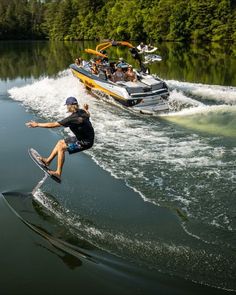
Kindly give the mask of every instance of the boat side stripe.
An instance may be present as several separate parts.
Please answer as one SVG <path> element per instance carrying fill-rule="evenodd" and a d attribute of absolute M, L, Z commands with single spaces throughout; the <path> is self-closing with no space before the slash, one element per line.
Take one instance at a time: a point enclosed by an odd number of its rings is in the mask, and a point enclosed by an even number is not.
<path fill-rule="evenodd" d="M 122 100 L 127 100 L 123 98 L 123 97 L 116 94 L 115 93 L 110 91 L 105 88 L 104 88 L 96 83 L 95 80 L 100 81 L 99 79 L 94 79 L 73 69 L 72 70 L 73 74 L 81 80 L 85 85 L 86 86 L 90 88 L 94 88 L 102 91 L 112 96 Z M 103 81 L 108 84 L 110 83 L 105 81 Z"/>

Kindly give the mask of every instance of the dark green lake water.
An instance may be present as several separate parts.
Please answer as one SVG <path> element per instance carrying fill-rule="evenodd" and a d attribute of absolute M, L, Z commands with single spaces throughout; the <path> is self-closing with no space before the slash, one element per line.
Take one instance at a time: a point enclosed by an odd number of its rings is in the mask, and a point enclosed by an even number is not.
<path fill-rule="evenodd" d="M 91 96 L 69 71 L 68 66 L 78 56 L 89 57 L 83 52 L 84 48 L 95 48 L 95 42 L 1 42 L 0 47 L 0 152 L 1 157 L 0 174 L 0 217 L 1 253 L 0 260 L 1 294 L 200 294 L 225 294 L 236 289 L 236 265 L 235 261 L 236 235 L 236 51 L 228 46 L 188 46 L 181 44 L 158 44 L 158 52 L 164 61 L 150 65 L 151 71 L 166 80 L 170 90 L 170 113 L 160 116 L 140 116 L 113 105 L 108 104 Z M 61 186 L 47 178 L 38 186 L 44 175 L 29 158 L 27 149 L 32 146 L 43 155 L 47 155 L 56 142 L 66 134 L 67 130 L 27 129 L 24 123 L 30 120 L 45 121 L 57 120 L 65 116 L 64 100 L 68 96 L 76 96 L 81 102 L 90 104 L 91 117 L 96 133 L 96 141 L 93 149 L 77 155 L 67 156 Z M 121 55 L 131 63 L 127 51 L 115 48 L 110 53 L 114 59 Z"/>

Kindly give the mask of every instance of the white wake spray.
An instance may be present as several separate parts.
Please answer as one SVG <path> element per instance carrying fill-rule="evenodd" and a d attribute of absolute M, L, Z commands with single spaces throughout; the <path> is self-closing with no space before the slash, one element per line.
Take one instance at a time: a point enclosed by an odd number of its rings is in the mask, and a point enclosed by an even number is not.
<path fill-rule="evenodd" d="M 236 87 L 229 86 L 209 85 L 197 83 L 181 82 L 173 80 L 169 80 L 165 82 L 167 83 L 167 85 L 173 89 L 184 92 L 194 97 L 198 97 L 202 99 L 210 100 L 218 102 L 222 102 L 224 104 L 231 104 L 235 105 L 236 103 Z"/>
<path fill-rule="evenodd" d="M 230 159 L 233 158 L 234 149 L 228 150 L 224 147 L 213 146 L 207 137 L 203 137 L 194 132 L 186 132 L 182 129 L 175 128 L 160 119 L 131 114 L 124 110 L 95 99 L 87 93 L 83 85 L 68 71 L 64 71 L 56 78 L 44 78 L 22 87 L 16 87 L 9 90 L 11 98 L 22 102 L 26 108 L 29 108 L 48 120 L 58 120 L 67 115 L 64 104 L 66 96 L 76 96 L 81 104 L 88 103 L 90 107 L 91 117 L 95 130 L 96 138 L 95 145 L 88 152 L 99 165 L 116 177 L 125 180 L 128 185 L 138 192 L 143 199 L 154 204 L 167 204 L 180 207 L 191 216 L 201 219 L 206 211 L 201 204 L 200 196 L 207 194 L 211 187 L 220 182 L 228 187 L 232 184 L 227 174 L 220 168 L 226 166 L 224 154 L 228 154 Z M 185 83 L 176 81 L 167 82 L 177 89 L 171 91 L 170 100 L 176 101 L 180 104 L 187 104 L 188 108 L 166 116 L 182 116 L 213 113 L 217 115 L 218 111 L 232 110 L 236 108 L 228 105 L 228 96 L 232 100 L 236 99 L 235 89 L 217 86 L 215 91 L 213 86 Z M 209 89 L 213 92 L 216 100 L 225 98 L 225 105 L 215 106 L 207 106 L 202 102 L 185 94 L 195 90 L 202 94 L 207 93 Z M 192 187 L 188 184 L 198 178 L 202 174 L 206 175 L 206 181 L 200 186 Z M 208 200 L 209 223 L 213 222 L 215 213 L 211 209 L 215 201 Z M 222 203 L 221 212 L 225 212 L 224 203 Z M 234 165 L 229 160 L 226 165 Z M 214 191 L 210 197 L 214 197 Z"/>

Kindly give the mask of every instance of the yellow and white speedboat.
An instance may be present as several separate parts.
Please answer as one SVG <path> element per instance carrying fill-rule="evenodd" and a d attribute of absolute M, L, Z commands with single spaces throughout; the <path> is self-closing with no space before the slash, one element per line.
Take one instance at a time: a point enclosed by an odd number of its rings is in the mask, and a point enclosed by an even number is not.
<path fill-rule="evenodd" d="M 85 50 L 86 52 L 97 56 L 102 60 L 99 66 L 99 73 L 96 74 L 92 73 L 92 63 L 88 62 L 83 65 L 79 66 L 75 64 L 71 64 L 70 67 L 74 76 L 78 78 L 87 88 L 93 90 L 94 93 L 99 95 L 108 100 L 114 99 L 117 102 L 136 111 L 143 113 L 152 113 L 166 111 L 169 109 L 168 103 L 169 91 L 165 82 L 159 78 L 149 74 L 143 64 L 136 48 L 131 43 L 122 41 L 108 41 L 97 46 L 96 50 L 88 49 Z M 105 74 L 110 65 L 105 50 L 111 46 L 128 46 L 133 57 L 139 61 L 140 65 L 140 70 L 134 70 L 137 77 L 137 82 L 125 81 L 114 82 Z"/>

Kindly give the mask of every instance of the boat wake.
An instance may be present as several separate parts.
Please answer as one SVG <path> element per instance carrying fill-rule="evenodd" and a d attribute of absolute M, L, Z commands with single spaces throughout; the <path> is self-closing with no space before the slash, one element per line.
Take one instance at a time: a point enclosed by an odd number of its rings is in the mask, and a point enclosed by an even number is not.
<path fill-rule="evenodd" d="M 78 97 L 80 104 L 88 103 L 90 107 L 91 117 L 96 133 L 96 141 L 93 149 L 86 151 L 100 167 L 111 173 L 115 177 L 124 180 L 128 186 L 134 189 L 144 201 L 152 204 L 157 207 L 166 207 L 178 216 L 185 232 L 191 237 L 195 237 L 206 245 L 216 245 L 230 249 L 235 249 L 235 244 L 232 237 L 236 230 L 236 222 L 234 209 L 236 205 L 233 195 L 233 188 L 236 184 L 235 165 L 236 148 L 234 142 L 236 135 L 236 88 L 187 83 L 175 81 L 166 81 L 171 88 L 170 99 L 171 112 L 156 117 L 137 115 L 99 100 L 94 99 L 85 89 L 82 84 L 73 77 L 69 71 L 65 71 L 55 78 L 43 78 L 23 87 L 16 87 L 9 90 L 10 98 L 19 101 L 29 110 L 47 120 L 58 120 L 67 115 L 64 106 L 64 101 L 67 96 L 74 96 Z M 230 262 L 230 254 L 218 255 L 216 249 L 211 247 L 198 250 L 173 240 L 162 242 L 160 238 L 151 239 L 148 235 L 134 237 L 133 232 L 125 231 L 118 231 L 111 228 L 103 228 L 82 219 L 78 213 L 65 206 L 55 208 L 55 203 L 45 203 L 50 210 L 55 210 L 58 219 L 65 220 L 70 228 L 94 245 L 118 256 L 134 258 L 138 255 L 145 264 L 158 268 L 163 272 L 175 269 L 185 277 L 188 272 L 194 274 L 198 281 L 223 288 L 236 289 L 233 281 L 228 280 L 227 286 L 219 282 L 227 282 L 221 278 L 223 266 L 225 278 L 233 278 L 231 274 L 235 272 L 236 266 Z M 48 202 L 48 196 L 40 189 L 34 193 L 35 198 L 42 203 Z M 220 279 L 209 278 L 210 268 L 213 264 L 215 271 L 219 271 L 215 277 Z M 170 266 L 166 261 L 167 257 L 173 262 Z M 199 269 L 205 270 L 200 274 Z"/>
<path fill-rule="evenodd" d="M 194 99 L 199 100 L 205 103 L 210 104 L 212 103 L 219 104 L 236 105 L 236 87 L 228 86 L 209 85 L 203 84 L 194 83 L 182 82 L 172 80 L 168 80 L 167 83 L 170 88 L 179 92 L 181 92 Z"/>
<path fill-rule="evenodd" d="M 162 239 L 148 239 L 136 233 L 135 237 L 127 232 L 116 232 L 105 230 L 89 223 L 89 221 L 84 219 L 62 206 L 49 195 L 39 189 L 33 194 L 37 204 L 31 199 L 29 194 L 25 195 L 21 193 L 21 199 L 18 192 L 9 192 L 4 194 L 4 200 L 10 208 L 19 218 L 25 225 L 48 241 L 54 247 L 71 256 L 69 267 L 73 268 L 82 264 L 83 260 L 85 259 L 97 264 L 104 264 L 110 267 L 121 267 L 119 260 L 113 259 L 121 257 L 125 261 L 135 261 L 137 256 L 139 257 L 139 266 L 146 267 L 153 271 L 161 272 L 167 274 L 173 274 L 173 267 L 178 274 L 186 279 L 190 279 L 185 273 L 191 272 L 194 278 L 194 281 L 201 284 L 233 291 L 234 283 L 230 280 L 225 284 L 222 275 L 222 269 L 224 269 L 224 278 L 230 278 L 234 268 L 234 264 L 230 262 L 230 257 L 227 258 L 220 255 L 211 248 L 207 249 L 196 249 L 180 244 L 175 244 L 171 241 L 167 241 L 163 243 Z M 211 281 L 212 278 L 208 278 L 207 274 L 211 273 L 212 265 L 216 266 L 216 264 L 221 267 L 215 269 L 214 273 L 216 277 L 221 277 L 220 281 Z M 45 222 L 45 216 L 53 223 L 53 228 L 46 227 Z M 129 267 L 127 263 L 122 263 L 122 267 L 123 271 L 129 271 Z M 33 214 L 37 212 L 44 221 L 37 220 Z M 100 250 L 115 256 L 112 258 L 110 256 L 104 257 Z M 31 217 L 35 222 L 29 221 Z M 201 267 L 201 273 L 199 273 L 199 267 Z M 55 223 L 57 219 L 60 223 Z"/>
<path fill-rule="evenodd" d="M 206 165 L 213 166 L 219 164 L 221 152 L 224 148 L 213 147 L 208 141 L 198 137 L 194 130 L 202 131 L 225 136 L 235 136 L 235 106 L 226 105 L 227 97 L 223 105 L 209 105 L 187 96 L 179 89 L 184 87 L 188 89 L 197 88 L 199 84 L 181 83 L 177 81 L 172 81 L 172 85 L 176 85 L 177 89 L 171 91 L 170 100 L 182 107 L 188 105 L 181 110 L 161 115 L 155 120 L 141 115 L 135 115 L 120 108 L 116 108 L 112 105 L 103 103 L 103 100 L 95 100 L 75 78 L 68 71 L 64 71 L 55 79 L 43 78 L 30 85 L 10 89 L 9 92 L 12 99 L 21 101 L 26 108 L 34 111 L 40 116 L 49 120 L 58 120 L 67 116 L 64 105 L 65 97 L 73 95 L 79 98 L 80 104 L 86 103 L 90 105 L 91 116 L 96 132 L 96 145 L 88 152 L 98 164 L 117 178 L 125 179 L 128 185 L 139 191 L 142 197 L 160 204 L 159 199 L 153 198 L 136 184 L 135 179 L 141 179 L 140 184 L 163 187 L 166 172 L 161 175 L 154 168 L 154 176 L 145 171 L 155 164 L 159 167 L 166 163 L 174 167 L 177 171 L 183 167 Z M 186 128 L 190 128 L 194 132 L 184 136 L 182 130 L 173 130 L 172 127 L 157 119 L 159 118 L 179 124 Z M 228 88 L 218 86 L 214 97 L 217 101 L 219 88 L 223 92 Z M 211 150 L 216 157 L 211 158 L 203 152 Z M 200 85 L 200 89 L 205 91 L 211 86 L 205 85 Z M 127 171 L 127 161 L 132 164 Z M 231 97 L 235 91 L 230 88 Z M 234 149 L 230 149 L 230 153 L 234 153 Z M 119 141 L 116 135 L 119 131 Z M 187 144 L 188 148 L 183 149 Z"/>

